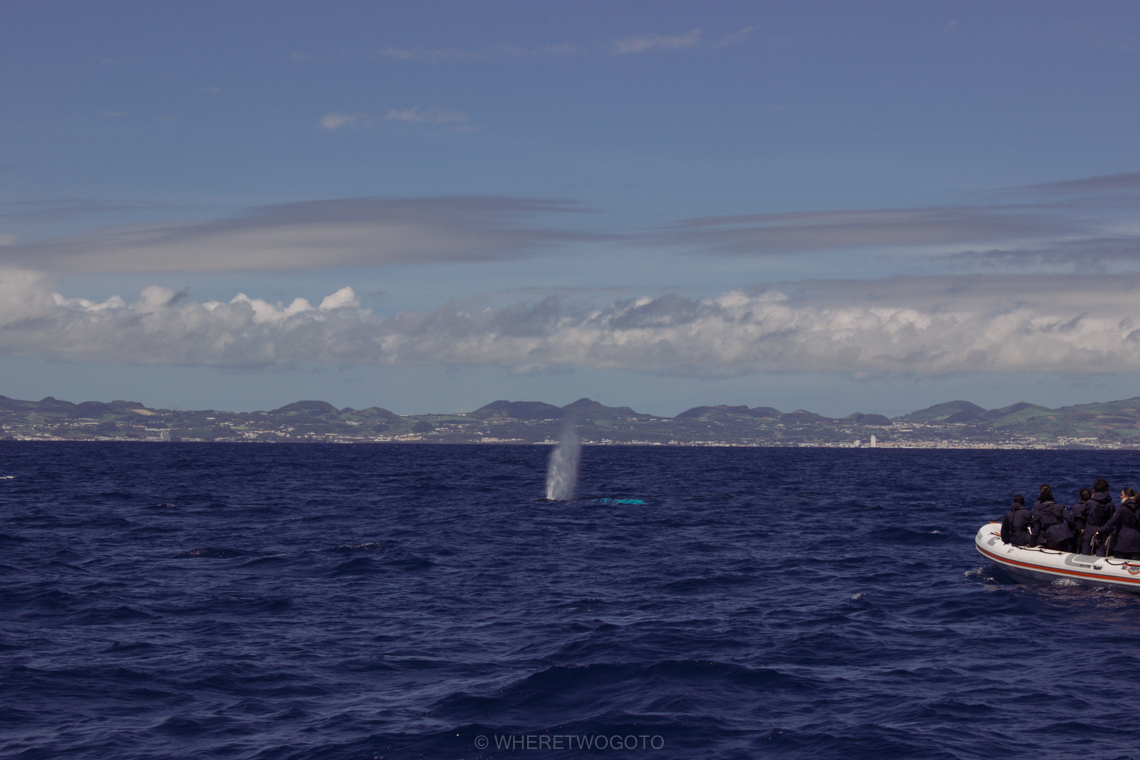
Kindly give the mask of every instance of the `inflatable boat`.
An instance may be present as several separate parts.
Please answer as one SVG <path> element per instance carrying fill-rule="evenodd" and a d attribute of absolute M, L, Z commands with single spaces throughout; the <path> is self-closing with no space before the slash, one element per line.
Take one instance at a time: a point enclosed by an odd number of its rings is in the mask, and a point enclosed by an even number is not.
<path fill-rule="evenodd" d="M 1015 577 L 1050 582 L 1060 579 L 1067 579 L 1085 584 L 1117 588 L 1140 594 L 1140 560 L 1128 560 L 1090 556 L 1035 547 L 1017 547 L 1004 542 L 1001 537 L 1001 522 L 995 522 L 981 527 L 975 537 L 976 547 L 980 553 Z"/>

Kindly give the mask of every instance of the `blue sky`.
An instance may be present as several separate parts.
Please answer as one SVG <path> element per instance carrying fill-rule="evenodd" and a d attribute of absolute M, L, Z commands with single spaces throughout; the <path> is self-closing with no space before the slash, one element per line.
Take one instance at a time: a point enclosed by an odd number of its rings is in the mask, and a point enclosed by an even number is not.
<path fill-rule="evenodd" d="M 1137 142 L 1140 8 L 1132 3 L 508 3 L 47 3 L 0 8 L 0 393 L 16 398 L 133 399 L 154 407 L 266 410 L 305 397 L 409 413 L 468 411 L 498 398 L 566 404 L 582 396 L 667 416 L 699 404 L 748 404 L 842 415 L 858 410 L 896 415 L 958 397 L 992 408 L 1023 399 L 1056 406 L 1140 395 L 1140 146 Z"/>

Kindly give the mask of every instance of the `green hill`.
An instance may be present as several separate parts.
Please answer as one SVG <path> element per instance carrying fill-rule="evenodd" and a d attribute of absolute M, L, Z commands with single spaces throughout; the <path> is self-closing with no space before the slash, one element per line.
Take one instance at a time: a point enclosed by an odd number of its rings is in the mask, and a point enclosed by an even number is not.
<path fill-rule="evenodd" d="M 504 400 L 498 400 L 473 411 L 470 416 L 480 419 L 509 418 L 524 420 L 542 420 L 561 419 L 564 413 L 562 409 L 556 406 L 542 402 L 512 402 Z"/>
<path fill-rule="evenodd" d="M 980 419 L 987 411 L 981 407 L 965 400 L 958 400 L 938 404 L 916 412 L 911 413 L 897 419 L 902 422 L 931 424 L 932 423 L 961 423 L 970 422 Z"/>
<path fill-rule="evenodd" d="M 629 407 L 608 407 L 587 398 L 583 398 L 561 408 L 565 416 L 573 420 L 592 421 L 609 421 L 633 418 L 649 417 L 649 415 L 641 415 Z"/>

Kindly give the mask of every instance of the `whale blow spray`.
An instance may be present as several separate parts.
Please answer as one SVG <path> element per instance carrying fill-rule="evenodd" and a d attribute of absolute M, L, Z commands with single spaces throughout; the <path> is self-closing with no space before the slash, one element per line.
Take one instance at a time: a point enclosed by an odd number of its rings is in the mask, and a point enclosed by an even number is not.
<path fill-rule="evenodd" d="M 546 499 L 551 500 L 569 500 L 573 498 L 577 480 L 580 449 L 580 442 L 573 424 L 567 424 L 560 442 L 551 453 L 546 480 Z"/>

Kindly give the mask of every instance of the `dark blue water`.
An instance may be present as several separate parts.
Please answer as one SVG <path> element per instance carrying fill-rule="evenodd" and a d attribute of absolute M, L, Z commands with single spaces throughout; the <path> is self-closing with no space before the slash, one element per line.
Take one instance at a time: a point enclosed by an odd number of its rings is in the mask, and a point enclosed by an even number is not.
<path fill-rule="evenodd" d="M 1140 711 L 1133 700 L 1140 670 L 1140 598 L 1112 590 L 1014 583 L 984 563 L 971 540 L 980 523 L 1003 514 L 1011 495 L 1049 480 L 1063 499 L 1101 475 L 1117 487 L 1140 484 L 1140 457 L 1131 453 L 589 447 L 582 452 L 578 502 L 543 502 L 547 448 L 497 446 L 0 443 L 0 695 L 0 756 L 23 758 L 531 758 L 593 756 L 672 758 L 1120 758 L 1140 756 Z"/>

